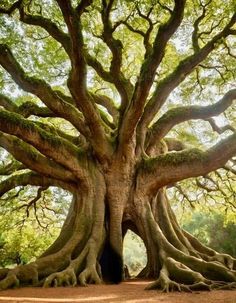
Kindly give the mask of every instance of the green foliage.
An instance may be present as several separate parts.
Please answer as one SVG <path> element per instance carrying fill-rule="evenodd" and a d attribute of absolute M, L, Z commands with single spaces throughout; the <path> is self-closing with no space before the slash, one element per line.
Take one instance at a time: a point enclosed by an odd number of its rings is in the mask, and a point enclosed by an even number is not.
<path fill-rule="evenodd" d="M 26 263 L 34 259 L 42 253 L 55 239 L 59 233 L 66 216 L 71 196 L 59 189 L 53 188 L 45 189 L 39 198 L 38 193 L 38 188 L 33 188 L 29 186 L 24 188 L 18 188 L 3 196 L 0 200 L 0 266 L 7 266 L 20 263 Z M 31 202 L 35 200 L 35 204 Z"/>
<path fill-rule="evenodd" d="M 190 232 L 190 233 L 194 235 L 203 243 L 209 246 L 217 251 L 229 254 L 236 257 L 236 223 L 231 221 L 232 222 L 225 222 L 225 217 L 223 213 L 211 212 L 202 212 L 198 211 L 193 213 L 192 217 L 183 221 L 183 228 Z"/>
<path fill-rule="evenodd" d="M 19 230 L 18 228 L 14 228 L 9 230 L 3 230 L 1 236 L 3 245 L 0 249 L 0 255 L 1 253 L 0 262 L 0 266 L 4 267 L 11 266 L 14 264 L 20 264 L 27 263 L 33 260 L 38 256 L 51 244 L 57 233 L 54 230 L 54 234 L 48 235 L 48 234 L 37 228 L 28 223 L 28 224 Z M 0 227 L 2 231 L 2 226 L 0 226 Z"/>

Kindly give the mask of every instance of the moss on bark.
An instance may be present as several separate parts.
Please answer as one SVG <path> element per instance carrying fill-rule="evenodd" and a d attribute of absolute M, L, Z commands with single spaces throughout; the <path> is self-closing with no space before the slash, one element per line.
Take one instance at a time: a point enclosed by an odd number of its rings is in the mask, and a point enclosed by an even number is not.
<path fill-rule="evenodd" d="M 204 246 L 196 239 L 181 229 L 169 204 L 164 188 L 159 190 L 158 194 L 152 197 L 143 195 L 138 191 L 138 187 L 127 186 L 122 189 L 120 185 L 120 181 L 114 184 L 116 177 L 112 176 L 109 182 L 105 182 L 103 175 L 93 166 L 88 184 L 75 195 L 65 222 L 58 238 L 45 253 L 34 262 L 19 266 L 11 270 L 6 269 L 0 270 L 0 289 L 29 285 L 48 287 L 52 286 L 83 285 L 90 283 L 119 283 L 123 276 L 123 262 L 119 242 L 120 237 L 119 226 L 122 235 L 122 225 L 133 229 L 144 241 L 147 251 L 148 263 L 139 276 L 156 280 L 147 288 L 151 289 L 156 288 L 165 291 L 175 290 L 182 291 L 191 291 L 197 289 L 209 290 L 214 289 L 230 289 L 236 287 L 236 274 L 235 270 L 236 260 L 226 254 L 219 254 L 213 250 Z M 116 193 L 116 199 L 110 199 L 112 194 Z M 126 205 L 121 201 L 127 197 Z M 108 184 L 112 184 L 111 188 L 107 190 Z M 121 190 L 119 195 L 118 188 Z"/>

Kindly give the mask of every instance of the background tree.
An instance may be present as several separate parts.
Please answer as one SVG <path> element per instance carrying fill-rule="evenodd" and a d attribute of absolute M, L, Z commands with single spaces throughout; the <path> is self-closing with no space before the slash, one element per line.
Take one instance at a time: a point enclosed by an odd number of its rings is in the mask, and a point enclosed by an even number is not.
<path fill-rule="evenodd" d="M 122 255 L 123 237 L 128 229 L 132 230 L 142 238 L 147 250 L 147 265 L 139 276 L 156 278 L 149 288 L 188 290 L 196 289 L 229 288 L 236 286 L 236 260 L 228 255 L 221 254 L 203 245 L 195 238 L 180 228 L 168 201 L 165 188 L 189 177 L 203 176 L 222 167 L 234 173 L 234 160 L 227 162 L 236 154 L 236 133 L 230 122 L 234 120 L 233 114 L 227 112 L 236 97 L 234 59 L 236 13 L 234 1 L 227 0 L 223 6 L 217 1 L 188 1 L 183 0 L 167 1 L 78 1 L 60 0 L 52 1 L 21 0 L 1 2 L 1 29 L 0 62 L 2 68 L 2 93 L 0 99 L 0 145 L 17 160 L 2 168 L 3 177 L 0 187 L 1 195 L 19 186 L 40 186 L 39 192 L 52 185 L 72 192 L 73 198 L 69 211 L 59 236 L 51 246 L 35 261 L 11 270 L 5 269 L 0 271 L 0 288 L 29 284 L 44 286 L 95 283 L 104 281 L 121 282 L 123 268 Z M 197 148 L 192 148 L 185 142 L 177 140 L 174 130 L 178 132 L 179 124 L 198 119 L 208 122 L 198 123 L 200 131 L 207 123 L 223 137 L 210 147 L 208 142 L 199 143 Z M 212 117 L 226 112 L 229 122 L 221 128 Z"/>

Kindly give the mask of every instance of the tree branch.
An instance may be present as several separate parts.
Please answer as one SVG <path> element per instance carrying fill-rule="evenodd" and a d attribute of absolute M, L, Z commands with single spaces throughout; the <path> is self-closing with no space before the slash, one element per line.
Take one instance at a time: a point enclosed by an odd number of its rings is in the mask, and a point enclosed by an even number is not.
<path fill-rule="evenodd" d="M 196 119 L 201 119 L 205 120 L 213 116 L 216 116 L 220 114 L 225 111 L 228 107 L 232 105 L 232 103 L 236 98 L 236 89 L 232 89 L 225 94 L 223 98 L 216 103 L 212 105 L 204 106 L 186 106 L 174 108 L 168 111 L 154 124 L 150 130 L 150 135 L 148 147 L 149 148 L 158 141 L 165 137 L 168 132 L 176 125 L 185 121 Z"/>
<path fill-rule="evenodd" d="M 0 7 L 0 13 L 5 14 L 11 15 L 16 9 L 20 8 L 21 4 L 22 4 L 23 0 L 19 0 L 17 1 L 7 9 L 5 8 Z"/>
<path fill-rule="evenodd" d="M 42 153 L 46 156 L 52 158 L 56 162 L 68 168 L 72 172 L 79 178 L 84 177 L 84 172 L 81 167 L 81 163 L 78 156 L 80 155 L 82 157 L 81 151 L 72 144 L 66 140 L 57 136 L 52 135 L 39 127 L 33 122 L 23 118 L 20 115 L 3 110 L 0 109 L 0 130 L 9 134 L 17 136 L 26 142 L 32 145 Z M 56 146 L 61 148 L 55 148 Z"/>
<path fill-rule="evenodd" d="M 104 95 L 96 94 L 91 94 L 91 95 L 93 98 L 95 103 L 103 106 L 108 112 L 112 117 L 115 124 L 118 122 L 119 115 L 119 111 L 112 100 L 108 97 Z"/>
<path fill-rule="evenodd" d="M 178 152 L 173 152 L 165 154 L 149 160 L 143 161 L 142 167 L 140 169 L 140 174 L 138 181 L 149 192 L 157 191 L 157 189 L 169 184 L 172 184 L 178 181 L 188 178 L 201 176 L 224 166 L 228 160 L 236 154 L 236 133 L 233 134 L 206 151 L 202 151 L 198 149 L 191 149 Z"/>
<path fill-rule="evenodd" d="M 150 8 L 147 14 L 148 15 L 143 14 L 140 9 L 137 2 L 136 7 L 137 11 L 139 16 L 144 20 L 148 22 L 148 28 L 146 31 L 146 32 L 139 29 L 135 28 L 130 24 L 128 22 L 129 19 L 132 14 L 131 12 L 128 17 L 125 18 L 125 20 L 120 20 L 114 24 L 116 25 L 113 26 L 113 30 L 115 30 L 121 25 L 122 25 L 126 26 L 128 30 L 139 35 L 143 38 L 143 43 L 146 50 L 146 52 L 145 56 L 146 58 L 150 54 L 152 50 L 152 46 L 149 40 L 150 40 L 150 36 L 153 29 L 155 23 L 151 21 L 150 15 L 153 10 L 154 7 L 152 5 Z"/>
<path fill-rule="evenodd" d="M 230 130 L 234 132 L 236 131 L 234 127 L 231 125 L 225 125 L 221 127 L 218 126 L 213 118 L 210 118 L 208 119 L 205 120 L 208 121 L 210 124 L 213 130 L 214 131 L 218 133 L 219 134 L 221 134 L 228 130 Z"/>
<path fill-rule="evenodd" d="M 19 11 L 20 11 L 20 20 L 24 23 L 30 25 L 34 25 L 39 26 L 48 32 L 50 36 L 60 43 L 68 55 L 71 56 L 71 42 L 69 36 L 59 29 L 59 28 L 55 23 L 48 19 L 41 16 L 36 15 L 38 16 L 30 15 L 25 12 L 23 7 L 21 7 Z"/>
<path fill-rule="evenodd" d="M 102 161 L 106 160 L 111 153 L 111 147 L 105 135 L 105 132 L 102 126 L 102 121 L 98 111 L 94 103 L 87 90 L 87 67 L 85 57 L 84 44 L 82 32 L 82 26 L 80 20 L 77 13 L 73 8 L 70 1 L 56 0 L 60 8 L 67 26 L 69 32 L 71 43 L 71 60 L 72 68 L 68 82 L 68 86 L 77 106 L 82 112 L 84 116 L 91 133 L 90 140 L 93 147 L 98 157 Z"/>
<path fill-rule="evenodd" d="M 27 101 L 22 104 L 23 105 L 18 106 L 9 98 L 2 94 L 0 94 L 0 106 L 4 107 L 6 110 L 21 114 L 22 116 L 26 118 L 32 115 L 34 115 L 40 117 L 57 117 L 57 115 L 48 108 L 46 107 L 41 107 L 34 103 L 30 101 Z"/>
<path fill-rule="evenodd" d="M 80 17 L 82 14 L 82 13 L 86 12 L 87 7 L 89 7 L 93 2 L 93 0 L 81 0 L 79 4 L 77 5 L 76 10 L 76 11 Z"/>
<path fill-rule="evenodd" d="M 215 49 L 222 39 L 232 34 L 231 27 L 235 24 L 236 20 L 236 13 L 234 13 L 229 22 L 224 28 L 223 30 L 216 35 L 202 48 L 197 52 L 189 56 L 180 62 L 176 69 L 168 76 L 158 84 L 151 99 L 149 101 L 145 108 L 144 112 L 141 119 L 139 123 L 139 128 L 138 135 L 141 139 L 140 140 L 144 145 L 144 139 L 146 135 L 146 131 L 148 126 L 161 107 L 165 102 L 172 91 L 192 72 L 197 65 L 207 58 L 210 52 Z"/>
<path fill-rule="evenodd" d="M 136 127 L 139 120 L 143 113 L 144 106 L 155 77 L 156 70 L 163 58 L 165 50 L 166 45 L 169 40 L 174 33 L 180 25 L 183 18 L 183 14 L 185 5 L 185 0 L 175 0 L 175 7 L 169 20 L 165 24 L 160 26 L 153 45 L 153 50 L 151 54 L 145 59 L 142 65 L 139 77 L 135 87 L 134 93 L 129 107 L 124 117 L 120 132 L 120 140 L 121 144 L 124 144 L 132 138 Z"/>
<path fill-rule="evenodd" d="M 114 84 L 115 80 L 114 75 L 112 75 L 110 71 L 105 71 L 101 63 L 95 58 L 89 54 L 87 53 L 85 53 L 87 64 L 93 68 L 96 72 L 100 78 L 107 82 L 112 83 Z"/>
<path fill-rule="evenodd" d="M 8 135 L 0 132 L 0 145 L 10 153 L 14 158 L 22 163 L 26 167 L 42 175 L 69 182 L 72 182 L 74 179 L 74 175 L 64 167 L 45 157 L 41 154 L 34 148 L 28 144 L 14 136 Z"/>
<path fill-rule="evenodd" d="M 5 165 L 4 164 L 0 166 L 0 176 L 5 176 L 10 175 L 17 171 L 24 169 L 26 169 L 26 168 L 23 164 L 18 162 L 19 161 L 12 160 L 9 164 Z M 2 145 L 1 142 L 1 137 L 0 140 L 0 146 Z"/>
<path fill-rule="evenodd" d="M 0 93 L 0 106 L 1 106 L 9 111 L 18 112 L 18 106 L 16 105 L 15 104 L 11 99 Z"/>
<path fill-rule="evenodd" d="M 76 191 L 76 187 L 72 184 L 69 184 L 62 181 L 56 180 L 52 178 L 48 178 L 35 173 L 30 172 L 26 172 L 28 173 L 24 173 L 11 176 L 0 183 L 0 197 L 12 189 L 13 189 L 18 186 L 24 186 L 28 185 L 37 186 L 41 186 L 45 187 L 50 186 L 56 186 L 72 192 L 72 193 Z"/>
<path fill-rule="evenodd" d="M 202 8 L 202 12 L 200 16 L 196 19 L 193 25 L 194 29 L 192 35 L 192 42 L 193 48 L 195 52 L 199 51 L 200 47 L 199 46 L 198 38 L 199 40 L 199 35 L 198 30 L 199 32 L 199 26 L 201 22 L 205 17 L 206 15 L 207 7 L 212 1 L 213 0 L 209 0 L 204 6 L 200 1 L 200 5 Z"/>
<path fill-rule="evenodd" d="M 121 112 L 124 112 L 129 102 L 130 96 L 132 92 L 133 88 L 131 83 L 124 76 L 121 70 L 122 64 L 122 51 L 123 47 L 122 42 L 118 39 L 114 39 L 113 33 L 117 26 L 115 25 L 113 26 L 110 20 L 110 15 L 115 0 L 102 0 L 101 16 L 103 24 L 103 32 L 101 38 L 104 41 L 111 51 L 112 57 L 109 74 L 111 75 L 112 81 L 120 95 L 121 99 Z"/>
<path fill-rule="evenodd" d="M 5 70 L 11 75 L 13 79 L 22 89 L 35 95 L 41 99 L 48 107 L 52 111 L 57 115 L 71 122 L 83 135 L 88 136 L 88 131 L 84 123 L 82 115 L 73 105 L 67 102 L 67 96 L 64 98 L 63 94 L 53 90 L 45 81 L 30 77 L 26 75 L 21 67 L 15 59 L 10 49 L 4 44 L 0 44 L 0 63 Z"/>
<path fill-rule="evenodd" d="M 38 15 L 31 15 L 25 12 L 24 6 L 22 4 L 23 0 L 20 0 L 15 3 L 8 9 L 5 9 L 0 7 L 0 13 L 11 15 L 14 11 L 14 10 L 18 9 L 20 14 L 20 21 L 21 21 L 26 24 L 39 26 L 48 32 L 50 36 L 60 43 L 70 57 L 71 53 L 71 42 L 69 37 L 67 34 L 60 30 L 58 26 L 52 21 L 51 20 Z"/>
<path fill-rule="evenodd" d="M 48 187 L 40 187 L 37 189 L 37 193 L 35 197 L 28 202 L 14 208 L 13 211 L 18 211 L 24 208 L 25 208 L 25 210 L 27 218 L 29 217 L 31 207 L 33 206 L 36 219 L 39 225 L 42 227 L 41 223 L 37 215 L 37 209 L 36 205 L 40 200 L 43 196 L 44 191 L 48 189 Z"/>
<path fill-rule="evenodd" d="M 0 94 L 0 106 L 1 106 L 9 111 L 17 113 L 21 115 L 25 118 L 27 118 L 32 115 L 34 116 L 41 117 L 57 117 L 57 115 L 49 109 L 46 107 L 41 107 L 34 103 L 30 101 L 25 102 L 19 106 L 18 106 L 9 98 L 4 95 Z M 81 135 L 79 136 L 73 136 L 66 133 L 57 128 L 46 123 L 42 123 L 38 121 L 34 121 L 34 123 L 43 129 L 55 135 L 63 138 L 66 139 L 77 146 L 82 144 Z"/>

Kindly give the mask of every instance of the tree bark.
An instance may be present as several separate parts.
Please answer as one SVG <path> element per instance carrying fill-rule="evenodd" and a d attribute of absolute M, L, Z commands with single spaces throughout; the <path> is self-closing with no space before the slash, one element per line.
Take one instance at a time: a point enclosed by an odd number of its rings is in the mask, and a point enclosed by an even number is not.
<path fill-rule="evenodd" d="M 155 196 L 151 198 L 147 197 L 140 198 L 140 192 L 134 200 L 133 215 L 133 220 L 138 231 L 139 236 L 143 239 L 147 249 L 147 256 L 148 260 L 146 266 L 139 275 L 139 277 L 152 278 L 158 279 L 149 285 L 146 289 L 161 289 L 168 292 L 174 290 L 183 291 L 220 289 L 226 289 L 236 286 L 236 260 L 226 254 L 220 254 L 213 250 L 203 245 L 195 238 L 183 230 L 178 224 L 176 218 L 167 198 L 166 193 L 166 189 L 162 187 Z"/>
<path fill-rule="evenodd" d="M 141 237 L 146 247 L 147 253 L 147 266 L 140 272 L 139 277 L 158 279 L 147 287 L 150 289 L 159 288 L 165 291 L 174 290 L 180 290 L 189 291 L 199 289 L 230 288 L 236 286 L 236 260 L 229 255 L 219 254 L 213 250 L 201 244 L 198 240 L 181 229 L 171 208 L 167 197 L 165 187 L 161 188 L 154 195 L 145 193 L 140 185 L 136 183 L 132 167 L 117 157 L 106 173 L 102 174 L 95 165 L 91 165 L 87 182 L 83 184 L 79 184 L 60 234 L 54 243 L 34 262 L 24 265 L 20 265 L 11 270 L 0 270 L 1 280 L 0 285 L 1 289 L 22 285 L 64 286 L 69 285 L 106 282 L 117 283 L 121 282 L 123 277 L 123 265 L 122 254 L 124 233 L 130 228 Z"/>

